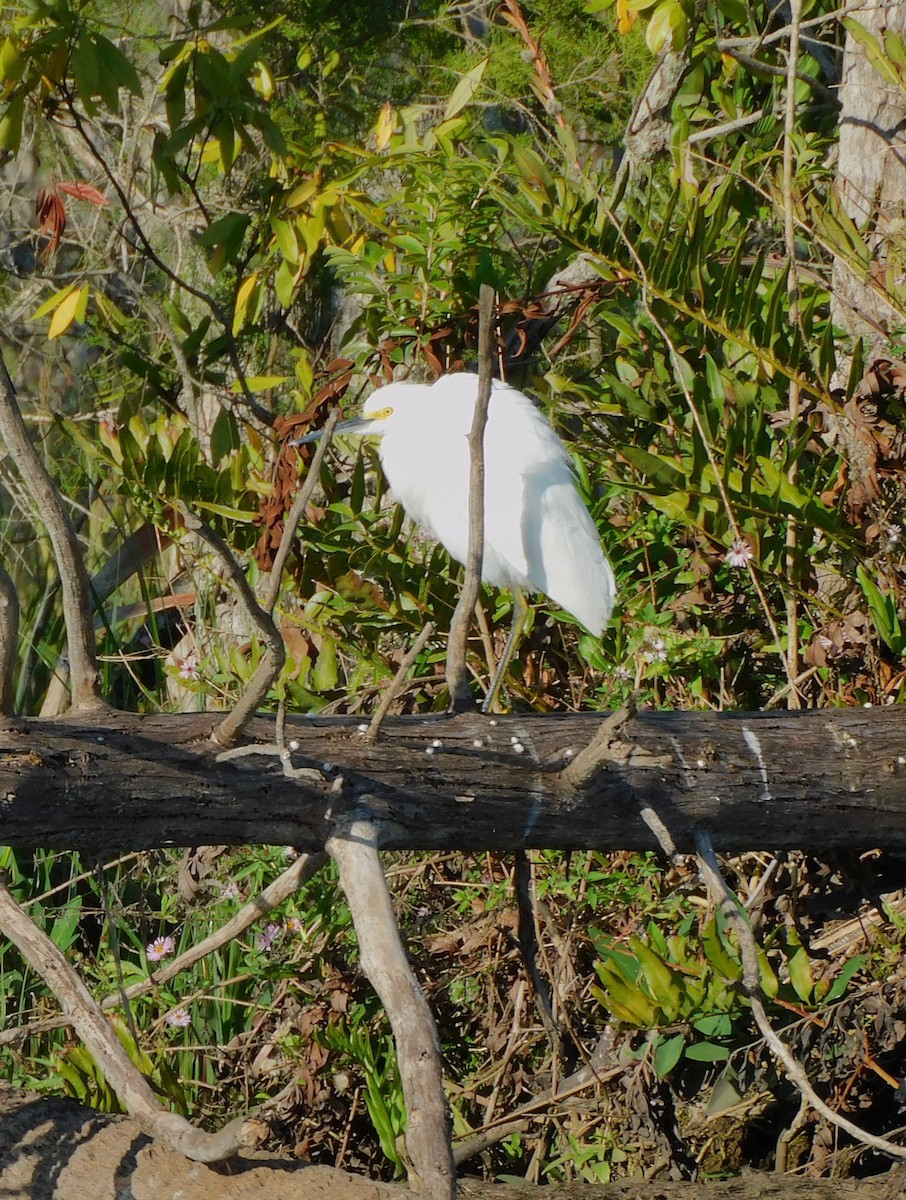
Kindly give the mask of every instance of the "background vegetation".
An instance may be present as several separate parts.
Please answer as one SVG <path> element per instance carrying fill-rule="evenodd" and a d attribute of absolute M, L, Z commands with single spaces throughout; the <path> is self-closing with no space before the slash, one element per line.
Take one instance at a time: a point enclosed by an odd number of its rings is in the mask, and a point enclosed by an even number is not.
<path fill-rule="evenodd" d="M 785 41 L 771 5 L 550 3 L 493 6 L 300 3 L 174 7 L 63 3 L 5 7 L 0 62 L 4 351 L 36 438 L 77 519 L 96 589 L 108 695 L 135 711 L 230 706 L 260 655 L 213 564 L 176 515 L 180 500 L 199 510 L 241 557 L 254 584 L 267 572 L 304 456 L 285 439 L 384 380 L 474 365 L 478 286 L 496 286 L 508 378 L 536 395 L 572 449 L 578 477 L 620 581 L 621 609 L 601 643 L 541 603 L 508 684 L 510 705 L 543 711 L 611 708 L 637 688 L 652 705 L 709 708 L 899 703 L 903 685 L 901 368 L 875 365 L 868 413 L 863 356 L 831 321 L 832 261 L 867 270 L 868 240 L 842 210 L 833 173 L 838 114 L 832 89 L 842 30 L 829 5 L 812 4 L 787 131 Z M 391 868 L 409 944 L 440 1023 L 458 1135 L 463 1136 L 560 1083 L 597 1048 L 604 1083 L 537 1112 L 483 1155 L 485 1171 L 542 1179 L 595 1179 L 644 1172 L 732 1171 L 747 1163 L 864 1174 L 882 1164 L 799 1112 L 798 1096 L 775 1072 L 749 1019 L 735 943 L 707 908 L 696 878 L 643 857 L 592 853 L 580 860 L 542 854 L 535 865 L 558 1036 L 548 1037 L 519 966 L 509 865 L 495 858 L 400 859 Z M 328 872 L 268 923 L 134 1001 L 119 1016 L 121 1036 L 174 1107 L 206 1123 L 279 1092 L 271 1136 L 284 1149 L 388 1176 L 401 1172 L 402 1105 L 387 1027 L 357 972 L 348 914 Z M 889 859 L 821 864 L 799 856 L 753 855 L 735 864 L 735 885 L 759 932 L 772 1015 L 828 1100 L 879 1133 L 901 1125 L 902 871 Z M 278 609 L 290 657 L 273 700 L 301 712 L 367 712 L 428 615 L 446 628 L 456 599 L 458 568 L 406 524 L 385 493 L 371 449 L 339 446 L 325 467 Z M 145 979 L 155 964 L 201 939 L 285 866 L 284 849 L 130 856 L 105 865 L 3 850 L 11 887 L 103 995 Z M 52 713 L 59 702 L 62 630 L 53 558 L 10 462 L 3 462 L 2 549 L 24 607 L 17 711 Z M 2 980 L 6 1072 L 13 1081 L 115 1106 L 99 1067 L 52 1022 L 44 992 L 6 946 Z M 686 64 L 664 124 L 664 153 L 648 161 L 621 135 L 658 58 L 667 53 Z M 407 711 L 444 710 L 443 638 L 423 652 L 402 702 Z M 509 596 L 488 594 L 472 665 L 480 680 L 507 627 Z M 895 37 L 872 50 L 885 85 L 899 87 L 906 55 Z M 886 280 L 887 301 L 900 312 L 902 280 Z M 755 67 L 731 44 L 759 45 Z"/>

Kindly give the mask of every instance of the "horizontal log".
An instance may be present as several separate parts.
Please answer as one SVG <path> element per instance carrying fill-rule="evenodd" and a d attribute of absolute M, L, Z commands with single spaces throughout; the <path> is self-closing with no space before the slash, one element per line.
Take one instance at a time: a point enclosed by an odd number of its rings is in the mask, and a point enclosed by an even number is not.
<path fill-rule="evenodd" d="M 339 815 L 369 812 L 383 823 L 386 848 L 477 851 L 534 848 L 634 850 L 655 848 L 654 838 L 637 813 L 639 799 L 655 807 L 680 850 L 692 850 L 696 828 L 707 827 L 717 849 L 906 849 L 906 713 L 900 708 L 761 713 L 641 712 L 621 731 L 607 761 L 580 790 L 564 781 L 561 771 L 593 737 L 603 718 L 595 715 L 408 717 L 387 720 L 378 745 L 367 745 L 357 720 L 341 717 L 291 719 L 286 726 L 297 778 L 286 777 L 277 756 L 255 753 L 225 761 L 209 736 L 216 719 L 212 714 L 144 716 L 114 712 L 24 722 L 0 732 L 0 843 L 105 852 L 203 844 L 291 844 L 301 849 L 321 848 Z M 249 743 L 265 748 L 274 738 L 274 720 L 259 716 L 248 728 Z"/>

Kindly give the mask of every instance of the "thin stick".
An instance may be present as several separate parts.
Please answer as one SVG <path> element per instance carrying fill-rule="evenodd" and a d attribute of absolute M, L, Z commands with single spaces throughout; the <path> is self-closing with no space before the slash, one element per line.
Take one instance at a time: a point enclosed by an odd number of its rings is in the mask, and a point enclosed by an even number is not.
<path fill-rule="evenodd" d="M 379 705 L 373 716 L 363 739 L 366 743 L 374 744 L 377 740 L 381 726 L 392 704 L 402 690 L 408 671 L 436 629 L 433 621 L 428 621 L 409 650 L 403 658 L 394 678 L 386 689 Z"/>
<path fill-rule="evenodd" d="M 71 678 L 73 707 L 84 709 L 97 709 L 104 706 L 100 688 L 92 616 L 93 606 L 89 580 L 76 534 L 66 512 L 60 495 L 32 443 L 18 404 L 15 388 L 0 352 L 0 436 L 21 477 L 35 507 L 48 532 L 59 572 Z"/>
<path fill-rule="evenodd" d="M 262 609 L 243 573 L 226 543 L 183 503 L 179 507 L 187 528 L 198 536 L 218 555 L 239 595 L 246 612 L 258 629 L 267 646 L 267 651 L 235 708 L 213 731 L 211 736 L 219 745 L 228 746 L 233 744 L 282 670 L 285 660 L 285 646 L 269 612 Z"/>
<path fill-rule="evenodd" d="M 326 849 L 338 866 L 341 885 L 347 898 L 359 946 L 362 967 L 380 997 L 393 1030 L 407 1115 L 406 1145 L 416 1177 L 410 1181 L 414 1191 L 433 1200 L 455 1200 L 457 1185 L 450 1141 L 450 1114 L 443 1086 L 442 1064 L 436 1027 L 422 991 L 406 957 L 379 855 L 380 826 L 367 819 L 354 819 L 326 840 Z"/>
<path fill-rule="evenodd" d="M 526 850 L 517 850 L 515 854 L 515 865 L 514 878 L 518 917 L 518 939 L 522 960 L 531 981 L 540 1015 L 556 1054 L 560 1052 L 562 1037 L 553 1013 L 551 989 L 541 973 L 538 963 L 540 948 L 538 932 L 537 896 L 532 866 Z"/>
<path fill-rule="evenodd" d="M 19 608 L 18 597 L 14 582 L 4 566 L 0 563 L 0 718 L 12 717 L 14 708 L 14 682 L 17 657 L 19 622 Z"/>
<path fill-rule="evenodd" d="M 472 705 L 466 663 L 468 628 L 479 593 L 484 546 L 484 433 L 491 393 L 494 358 L 494 290 L 484 283 L 480 288 L 479 309 L 479 362 L 478 391 L 469 438 L 470 463 L 468 556 L 463 585 L 453 618 L 449 635 L 446 667 L 451 712 L 467 711 Z"/>
<path fill-rule="evenodd" d="M 486 1124 L 479 1133 L 454 1147 L 454 1156 L 457 1166 L 473 1157 L 512 1132 L 522 1123 L 535 1114 L 545 1115 L 550 1108 L 595 1085 L 605 1083 L 625 1074 L 625 1067 L 620 1065 L 606 1069 L 599 1069 L 597 1060 L 609 1046 L 610 1038 L 606 1033 L 601 1038 L 588 1063 L 563 1081 L 558 1089 L 550 1091 Z"/>
<path fill-rule="evenodd" d="M 46 935 L 36 927 L 15 901 L 4 885 L 0 882 L 0 927 L 31 967 L 45 982 L 69 1017 L 76 1032 L 97 1063 L 102 1064 L 105 1076 L 125 1109 L 148 1135 L 162 1139 L 190 1159 L 207 1163 L 223 1161 L 259 1141 L 260 1126 L 243 1118 L 237 1118 L 214 1135 L 196 1129 L 180 1116 L 167 1110 L 160 1104 L 146 1079 L 129 1057 L 123 1045 L 78 974 L 69 965 L 61 952 Z"/>
<path fill-rule="evenodd" d="M 800 327 L 799 279 L 796 263 L 795 230 L 795 209 L 793 193 L 794 169 L 795 96 L 800 38 L 801 0 L 790 0 L 790 36 L 787 61 L 782 188 L 784 211 L 784 231 L 788 273 L 789 321 L 794 330 Z M 795 521 L 789 520 L 786 527 L 785 548 L 785 602 L 787 625 L 787 677 L 792 684 L 800 674 L 800 656 L 798 622 L 798 603 L 795 586 L 798 557 L 798 533 Z M 800 386 L 794 379 L 789 386 L 788 414 L 790 439 L 796 443 L 800 411 Z M 794 710 L 802 706 L 797 686 L 790 686 L 788 706 Z M 797 464 L 794 459 L 788 465 L 788 476 L 792 486 L 796 482 Z"/>
<path fill-rule="evenodd" d="M 700 830 L 696 835 L 699 868 L 710 894 L 737 935 L 743 966 L 742 985 L 748 996 L 757 1026 L 768 1047 L 784 1068 L 790 1079 L 811 1107 L 836 1127 L 844 1130 L 861 1143 L 897 1159 L 906 1159 L 906 1149 L 886 1139 L 869 1133 L 830 1108 L 815 1092 L 804 1069 L 771 1026 L 763 1006 L 760 990 L 760 972 L 755 941 L 750 925 L 742 915 L 735 898 L 723 876 L 708 833 Z"/>
<path fill-rule="evenodd" d="M 298 525 L 320 477 L 320 469 L 340 415 L 340 408 L 335 408 L 329 415 L 309 467 L 304 484 L 298 493 L 285 519 L 280 544 L 276 553 L 268 585 L 264 593 L 263 606 L 265 611 L 272 614 L 279 594 L 283 571 L 293 543 Z"/>

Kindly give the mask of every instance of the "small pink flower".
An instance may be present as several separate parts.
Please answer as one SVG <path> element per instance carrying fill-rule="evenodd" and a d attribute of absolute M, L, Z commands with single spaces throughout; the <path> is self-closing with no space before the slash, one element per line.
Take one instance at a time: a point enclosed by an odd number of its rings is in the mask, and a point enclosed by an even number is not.
<path fill-rule="evenodd" d="M 303 923 L 299 918 L 293 917 L 285 919 L 283 926 L 284 931 L 290 934 L 297 934 L 302 932 L 303 928 Z"/>
<path fill-rule="evenodd" d="M 281 926 L 271 923 L 257 936 L 256 943 L 258 949 L 264 951 L 268 951 L 277 937 L 281 932 Z"/>
<path fill-rule="evenodd" d="M 190 1015 L 187 1009 L 183 1007 L 178 1007 L 170 1012 L 167 1016 L 166 1023 L 173 1027 L 184 1028 L 190 1025 L 191 1021 Z"/>
<path fill-rule="evenodd" d="M 184 658 L 177 658 L 176 663 L 179 678 L 190 681 L 196 681 L 200 679 L 200 671 L 197 653 L 193 651 Z"/>
<path fill-rule="evenodd" d="M 724 561 L 733 568 L 745 568 L 754 556 L 754 552 L 749 542 L 745 539 L 735 539 L 731 547 L 724 556 Z"/>
<path fill-rule="evenodd" d="M 159 936 L 146 947 L 146 954 L 149 961 L 154 962 L 158 962 L 175 952 L 175 940 L 170 936 Z"/>
<path fill-rule="evenodd" d="M 221 899 L 228 900 L 240 898 L 241 894 L 239 887 L 234 881 L 230 881 L 222 886 L 220 894 Z"/>

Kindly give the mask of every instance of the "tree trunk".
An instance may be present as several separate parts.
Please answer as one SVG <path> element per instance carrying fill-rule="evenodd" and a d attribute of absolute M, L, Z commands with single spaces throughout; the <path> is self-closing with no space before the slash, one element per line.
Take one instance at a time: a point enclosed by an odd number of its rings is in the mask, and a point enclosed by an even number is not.
<path fill-rule="evenodd" d="M 645 712 L 606 737 L 605 758 L 582 784 L 564 772 L 604 725 L 596 715 L 411 717 L 387 720 L 378 746 L 366 745 L 356 720 L 345 718 L 296 719 L 287 724 L 293 769 L 283 772 L 271 719 L 256 718 L 247 735 L 257 744 L 224 753 L 208 739 L 215 715 L 143 716 L 108 712 L 24 723 L 0 732 L 0 844 L 83 849 L 94 853 L 204 844 L 282 843 L 319 851 L 341 820 L 364 816 L 379 824 L 384 848 L 475 851 L 535 848 L 636 850 L 656 848 L 656 840 L 639 816 L 640 801 L 657 811 L 680 851 L 693 851 L 696 829 L 707 828 L 718 851 L 803 848 L 813 852 L 906 847 L 906 715 L 902 708 L 759 713 Z"/>
<path fill-rule="evenodd" d="M 906 302 L 906 257 L 901 250 L 904 211 L 906 207 L 906 157 L 902 133 L 906 124 L 906 94 L 873 67 L 865 46 L 847 30 L 839 96 L 841 104 L 837 177 L 840 195 L 846 212 L 860 228 L 868 226 L 867 239 L 873 255 L 867 272 L 837 256 L 833 274 L 833 320 L 857 336 L 878 336 L 881 331 L 891 332 L 904 326 L 903 309 Z M 847 15 L 869 31 L 883 47 L 885 31 L 906 36 L 906 5 L 894 1 L 847 9 Z M 896 308 L 886 301 L 887 295 L 898 298 Z"/>

